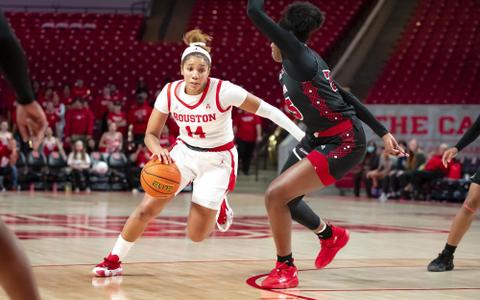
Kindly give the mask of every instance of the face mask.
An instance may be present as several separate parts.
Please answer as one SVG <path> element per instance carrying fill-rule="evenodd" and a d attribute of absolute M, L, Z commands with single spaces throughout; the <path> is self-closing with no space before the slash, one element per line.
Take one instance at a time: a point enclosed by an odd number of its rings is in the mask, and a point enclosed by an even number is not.
<path fill-rule="evenodd" d="M 368 146 L 367 149 L 368 154 L 369 153 L 373 153 L 375 151 L 375 147 L 373 146 Z"/>

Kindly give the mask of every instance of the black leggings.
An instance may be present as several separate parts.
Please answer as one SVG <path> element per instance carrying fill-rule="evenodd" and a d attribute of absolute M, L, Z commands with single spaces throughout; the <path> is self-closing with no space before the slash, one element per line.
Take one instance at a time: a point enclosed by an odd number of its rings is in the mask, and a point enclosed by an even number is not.
<path fill-rule="evenodd" d="M 292 166 L 300 160 L 306 158 L 314 165 L 318 172 L 318 168 L 326 168 L 326 171 L 320 173 L 327 173 L 332 180 L 337 180 L 344 176 L 348 171 L 361 162 L 365 154 L 365 137 L 361 125 L 355 127 L 338 137 L 329 138 L 327 142 L 324 140 L 318 139 L 308 134 L 293 150 L 282 169 L 282 173 Z M 304 226 L 312 230 L 317 229 L 320 225 L 320 218 L 303 200 L 304 194 L 292 200 L 287 204 L 291 213 L 292 219 Z M 315 165 L 315 159 L 312 159 L 312 153 L 314 158 L 320 155 L 327 158 L 327 165 Z M 339 149 L 350 149 L 343 156 Z M 350 134 L 351 140 L 345 142 L 345 134 L 348 138 Z M 322 182 L 322 178 L 319 176 Z"/>

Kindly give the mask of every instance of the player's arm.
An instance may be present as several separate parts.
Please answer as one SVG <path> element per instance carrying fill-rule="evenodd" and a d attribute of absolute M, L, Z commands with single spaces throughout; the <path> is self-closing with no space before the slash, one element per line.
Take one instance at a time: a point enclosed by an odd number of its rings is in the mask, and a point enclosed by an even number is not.
<path fill-rule="evenodd" d="M 356 114 L 360 120 L 369 126 L 379 137 L 383 137 L 385 135 L 389 133 L 388 131 L 375 117 L 366 107 L 363 103 L 361 103 L 357 97 L 350 93 L 345 90 L 337 83 L 336 85 L 340 94 L 345 102 L 353 106 L 355 110 Z"/>
<path fill-rule="evenodd" d="M 17 96 L 17 101 L 19 104 L 17 107 L 17 121 L 18 129 L 24 141 L 27 141 L 32 135 L 33 148 L 38 149 L 39 145 L 43 142 L 44 132 L 47 127 L 47 123 L 45 115 L 40 105 L 35 101 L 32 89 L 30 85 L 26 61 L 22 50 L 16 38 L 12 32 L 2 12 L 0 10 L 0 69 L 2 69 L 6 78 L 10 83 L 14 89 Z"/>
<path fill-rule="evenodd" d="M 248 93 L 246 98 L 243 102 L 239 107 L 244 110 L 270 120 L 277 125 L 289 132 L 295 139 L 299 141 L 305 136 L 305 132 L 302 130 L 291 120 L 282 112 L 276 108 L 252 94 Z"/>
<path fill-rule="evenodd" d="M 459 152 L 471 143 L 480 136 L 480 115 L 479 115 L 474 124 L 465 133 L 460 140 L 455 146 L 458 150 Z"/>
<path fill-rule="evenodd" d="M 162 163 L 168 164 L 173 162 L 169 154 L 168 150 L 160 146 L 160 136 L 163 129 L 168 118 L 168 114 L 163 113 L 156 109 L 154 109 L 151 114 L 149 118 L 144 140 L 145 144 L 150 151 L 154 155 L 158 156 L 158 158 Z"/>
<path fill-rule="evenodd" d="M 303 81 L 310 80 L 315 74 L 317 70 L 317 62 L 311 53 L 307 49 L 305 45 L 301 42 L 290 32 L 282 28 L 267 15 L 264 10 L 264 0 L 248 0 L 247 14 L 252 22 L 262 33 L 265 36 L 278 47 L 281 51 L 283 58 L 288 58 L 292 63 L 296 74 L 301 74 L 301 78 L 295 78 L 296 80 Z"/>
<path fill-rule="evenodd" d="M 360 120 L 369 126 L 377 135 L 383 139 L 385 146 L 385 151 L 390 154 L 395 155 L 400 155 L 405 156 L 407 155 L 404 149 L 401 148 L 396 140 L 393 136 L 375 117 L 366 107 L 366 106 L 361 103 L 357 97 L 343 89 L 337 82 L 336 84 L 339 92 L 345 102 L 353 106 L 355 110 L 356 114 Z"/>
<path fill-rule="evenodd" d="M 480 133 L 480 114 L 477 119 L 473 125 L 467 130 L 459 141 L 454 147 L 450 148 L 444 152 L 442 159 L 444 165 L 446 168 L 453 158 L 455 158 L 458 153 L 459 152 L 471 143 L 477 138 L 479 137 Z"/>
<path fill-rule="evenodd" d="M 27 64 L 21 48 L 17 40 L 11 31 L 9 26 L 2 12 L 0 12 L 0 65 L 7 79 L 14 89 L 17 95 L 17 102 L 23 105 L 32 103 L 34 100 L 33 92 L 31 88 L 27 70 Z"/>

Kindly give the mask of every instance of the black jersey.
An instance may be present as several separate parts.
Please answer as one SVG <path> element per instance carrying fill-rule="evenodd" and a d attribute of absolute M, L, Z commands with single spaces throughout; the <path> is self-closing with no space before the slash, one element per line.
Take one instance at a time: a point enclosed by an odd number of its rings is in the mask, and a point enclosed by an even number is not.
<path fill-rule="evenodd" d="M 316 132 L 325 130 L 348 119 L 352 120 L 356 117 L 368 125 L 377 135 L 382 136 L 389 132 L 385 128 L 356 97 L 342 89 L 333 79 L 328 66 L 320 56 L 297 38 L 290 32 L 282 28 L 271 19 L 263 10 L 263 0 L 249 0 L 247 13 L 254 24 L 260 31 L 280 49 L 282 56 L 282 69 L 280 77 L 287 107 L 293 114 L 307 125 L 307 132 Z"/>
<path fill-rule="evenodd" d="M 455 147 L 460 151 L 471 143 L 477 138 L 480 136 L 480 116 L 478 116 L 475 122 L 469 130 L 467 130 Z M 480 177 L 480 174 L 477 176 Z"/>
<path fill-rule="evenodd" d="M 317 71 L 315 75 L 311 80 L 302 82 L 294 79 L 282 68 L 280 75 L 280 81 L 282 85 L 286 106 L 291 113 L 298 119 L 305 123 L 308 131 L 313 132 L 323 131 L 334 126 L 347 119 L 351 119 L 357 115 L 353 106 L 345 102 L 340 94 L 337 86 L 332 79 L 331 73 L 326 63 L 315 53 L 305 45 L 306 51 L 312 52 L 312 56 L 316 58 Z"/>

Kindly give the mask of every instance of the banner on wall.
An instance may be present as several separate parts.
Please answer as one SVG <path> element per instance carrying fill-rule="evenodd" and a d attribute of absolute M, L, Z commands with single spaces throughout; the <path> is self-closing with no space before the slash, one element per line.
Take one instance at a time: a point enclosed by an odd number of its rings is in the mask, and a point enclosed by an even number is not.
<path fill-rule="evenodd" d="M 367 105 L 368 109 L 376 116 L 397 139 L 407 141 L 415 137 L 425 152 L 434 151 L 440 143 L 445 143 L 451 146 L 455 145 L 461 137 L 475 121 L 480 114 L 480 105 Z M 480 138 L 462 150 L 462 154 L 468 156 L 480 156 Z M 368 140 L 374 139 L 380 142 L 380 140 L 367 125 L 364 125 Z"/>

